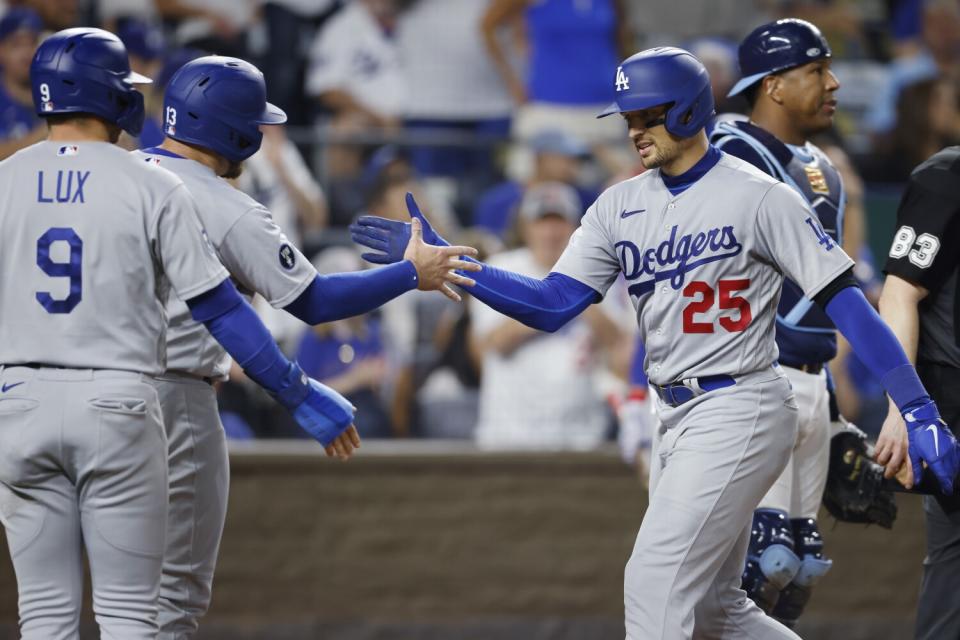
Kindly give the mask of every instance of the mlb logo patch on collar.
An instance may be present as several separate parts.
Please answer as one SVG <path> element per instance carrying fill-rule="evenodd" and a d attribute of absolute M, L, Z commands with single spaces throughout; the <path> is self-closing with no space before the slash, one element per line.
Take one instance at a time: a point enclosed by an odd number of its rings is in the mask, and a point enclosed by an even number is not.
<path fill-rule="evenodd" d="M 57 155 L 60 156 L 74 156 L 78 155 L 79 151 L 79 145 L 66 145 L 59 147 Z"/>

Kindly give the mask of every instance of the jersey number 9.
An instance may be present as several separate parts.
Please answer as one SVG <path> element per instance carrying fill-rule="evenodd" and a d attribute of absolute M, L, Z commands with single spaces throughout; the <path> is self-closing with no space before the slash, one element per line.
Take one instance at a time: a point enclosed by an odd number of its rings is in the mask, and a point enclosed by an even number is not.
<path fill-rule="evenodd" d="M 82 265 L 83 243 L 81 239 L 72 228 L 65 228 L 55 227 L 47 230 L 37 241 L 37 264 L 43 272 L 49 276 L 69 278 L 69 293 L 66 298 L 60 300 L 54 299 L 50 293 L 45 291 L 35 293 L 36 299 L 48 313 L 70 313 L 82 299 Z M 70 251 L 68 260 L 64 262 L 56 262 L 50 256 L 50 249 L 52 244 L 59 241 L 68 243 Z"/>

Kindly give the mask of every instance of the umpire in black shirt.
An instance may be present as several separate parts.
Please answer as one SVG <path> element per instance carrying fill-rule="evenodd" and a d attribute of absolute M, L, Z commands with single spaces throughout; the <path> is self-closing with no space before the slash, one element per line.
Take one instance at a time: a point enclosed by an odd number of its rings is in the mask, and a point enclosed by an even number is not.
<path fill-rule="evenodd" d="M 958 274 L 960 259 L 960 145 L 941 150 L 916 168 L 911 175 L 897 213 L 897 228 L 884 270 L 887 276 L 880 299 L 880 314 L 897 336 L 907 354 L 916 365 L 919 376 L 955 435 L 960 436 L 960 296 Z M 960 499 L 924 496 L 927 530 L 927 550 L 917 616 L 915 636 L 917 640 L 960 640 L 960 552 Z M 896 474 L 909 487 L 913 482 L 910 464 L 903 465 L 907 449 L 907 433 L 898 410 L 894 407 L 885 421 L 876 448 L 878 462 L 886 466 L 887 478 Z"/>

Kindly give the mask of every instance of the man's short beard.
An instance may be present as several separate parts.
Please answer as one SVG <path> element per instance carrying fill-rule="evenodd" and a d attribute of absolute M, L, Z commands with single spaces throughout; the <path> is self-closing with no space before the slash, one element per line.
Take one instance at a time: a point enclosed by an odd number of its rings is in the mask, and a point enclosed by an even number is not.
<path fill-rule="evenodd" d="M 663 158 L 658 149 L 653 156 L 653 157 L 648 160 L 641 158 L 641 163 L 645 169 L 650 170 L 658 168 L 663 165 Z"/>
<path fill-rule="evenodd" d="M 666 163 L 676 157 L 677 153 L 674 153 L 673 156 L 668 155 L 670 151 L 677 151 L 677 147 L 672 147 L 665 149 L 657 145 L 654 156 L 645 162 L 641 157 L 641 162 L 646 169 L 650 170 L 662 167 Z"/>
<path fill-rule="evenodd" d="M 235 179 L 241 176 L 243 172 L 243 162 L 228 161 L 228 165 L 226 171 L 220 176 L 226 179 Z"/>

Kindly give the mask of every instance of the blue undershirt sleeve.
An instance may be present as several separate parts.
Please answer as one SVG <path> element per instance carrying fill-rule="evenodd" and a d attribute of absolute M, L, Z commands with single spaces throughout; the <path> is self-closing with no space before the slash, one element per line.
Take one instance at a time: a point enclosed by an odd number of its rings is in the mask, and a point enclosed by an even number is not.
<path fill-rule="evenodd" d="M 477 299 L 503 314 L 541 331 L 554 332 L 578 315 L 591 304 L 598 302 L 603 298 L 597 291 L 573 278 L 553 271 L 545 278 L 540 280 L 483 264 L 483 271 L 464 273 L 476 281 L 476 286 L 466 289 Z"/>
<path fill-rule="evenodd" d="M 416 288 L 418 283 L 416 270 L 412 262 L 405 260 L 389 265 L 367 270 L 326 275 L 318 275 L 298 297 L 283 309 L 308 324 L 313 325 L 346 318 L 370 312 L 406 292 Z"/>
<path fill-rule="evenodd" d="M 928 395 L 895 335 L 868 302 L 859 287 L 851 286 L 838 291 L 826 305 L 825 311 L 838 329 L 850 343 L 857 355 L 870 371 L 882 384 L 901 412 L 909 411 L 931 401 Z"/>
<path fill-rule="evenodd" d="M 186 301 L 194 320 L 203 323 L 212 335 L 237 362 L 251 379 L 269 392 L 285 407 L 292 408 L 300 404 L 309 392 L 309 387 L 301 378 L 302 374 L 299 367 L 284 356 L 271 335 L 250 305 L 240 296 L 230 279 L 226 279 L 216 287 Z"/>
<path fill-rule="evenodd" d="M 634 354 L 631 362 L 628 379 L 631 386 L 640 387 L 646 387 L 649 382 L 648 378 L 644 369 L 644 364 L 646 353 L 643 341 L 638 339 L 636 345 Z"/>

